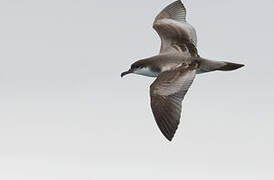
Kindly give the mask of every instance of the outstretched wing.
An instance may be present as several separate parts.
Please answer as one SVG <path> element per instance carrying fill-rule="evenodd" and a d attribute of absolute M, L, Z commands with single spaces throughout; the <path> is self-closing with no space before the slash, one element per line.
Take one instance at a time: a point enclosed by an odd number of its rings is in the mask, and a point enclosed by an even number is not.
<path fill-rule="evenodd" d="M 171 141 L 176 131 L 180 121 L 181 111 L 181 105 L 185 95 L 192 83 L 195 77 L 196 71 L 194 67 L 190 67 L 186 68 L 184 67 L 180 67 L 176 69 L 171 71 L 166 71 L 160 74 L 150 87 L 151 105 L 152 111 L 157 124 L 159 128 L 165 137 L 170 141 Z"/>
<path fill-rule="evenodd" d="M 179 52 L 184 53 L 187 57 L 193 56 L 195 57 L 199 55 L 196 48 L 197 42 L 196 31 L 191 25 L 186 22 L 186 10 L 184 6 L 180 0 L 177 0 L 162 10 L 155 19 L 153 24 L 153 28 L 157 31 L 161 39 L 161 45 L 160 54 L 163 53 Z"/>

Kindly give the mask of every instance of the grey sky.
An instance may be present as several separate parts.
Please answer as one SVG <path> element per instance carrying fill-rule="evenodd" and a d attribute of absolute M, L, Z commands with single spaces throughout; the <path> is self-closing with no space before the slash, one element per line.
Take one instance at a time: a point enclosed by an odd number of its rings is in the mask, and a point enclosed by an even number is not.
<path fill-rule="evenodd" d="M 239 0 L 222 1 L 216 0 L 207 1 L 187 0 L 183 1 L 187 9 L 187 19 L 196 29 L 198 37 L 198 49 L 201 56 L 214 59 L 243 63 L 245 67 L 234 72 L 215 72 L 197 76 L 183 103 L 183 112 L 180 126 L 172 143 L 168 142 L 159 131 L 152 115 L 149 104 L 149 86 L 154 79 L 133 75 L 121 79 L 119 75 L 123 71 L 128 69 L 130 64 L 140 58 L 158 54 L 160 43 L 158 36 L 151 27 L 154 18 L 161 9 L 173 1 L 163 0 L 116 1 L 82 0 L 78 1 L 52 0 L 45 1 L 17 0 L 0 0 L 0 7 L 0 149 L 0 179 L 17 180 L 63 180 L 154 179 L 223 180 L 230 179 L 241 180 L 274 179 L 274 123 L 273 104 L 274 98 L 273 71 L 274 61 L 273 56 L 274 26 L 272 21 L 274 0 L 255 1 Z"/>

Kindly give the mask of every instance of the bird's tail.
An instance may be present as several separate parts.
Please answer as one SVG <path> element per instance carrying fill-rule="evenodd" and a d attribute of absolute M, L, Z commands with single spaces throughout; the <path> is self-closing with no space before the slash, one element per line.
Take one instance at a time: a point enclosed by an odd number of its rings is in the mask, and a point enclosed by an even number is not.
<path fill-rule="evenodd" d="M 218 70 L 223 71 L 230 71 L 235 70 L 244 66 L 243 64 L 231 63 L 232 62 L 221 61 L 217 61 L 209 60 L 201 58 L 198 58 L 199 66 L 198 73 L 202 73 L 214 71 Z"/>

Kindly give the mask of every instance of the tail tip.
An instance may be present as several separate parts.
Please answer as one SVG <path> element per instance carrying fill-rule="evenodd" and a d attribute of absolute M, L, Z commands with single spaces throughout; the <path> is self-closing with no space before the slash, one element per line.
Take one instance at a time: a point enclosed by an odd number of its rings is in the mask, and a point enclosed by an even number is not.
<path fill-rule="evenodd" d="M 239 68 L 246 66 L 243 64 L 238 64 L 239 66 Z"/>
<path fill-rule="evenodd" d="M 219 70 L 228 71 L 235 70 L 241 68 L 245 66 L 244 64 L 240 64 L 234 63 L 226 62 L 226 65 L 220 68 L 222 69 Z"/>

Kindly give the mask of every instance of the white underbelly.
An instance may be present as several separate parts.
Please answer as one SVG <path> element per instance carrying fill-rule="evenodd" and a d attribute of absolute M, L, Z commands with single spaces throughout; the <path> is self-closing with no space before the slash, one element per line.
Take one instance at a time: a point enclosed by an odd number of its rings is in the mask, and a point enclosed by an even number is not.
<path fill-rule="evenodd" d="M 143 69 L 139 69 L 135 71 L 134 70 L 134 74 L 135 74 L 151 77 L 156 77 L 160 74 L 159 73 L 152 71 L 148 68 L 141 68 Z"/>

